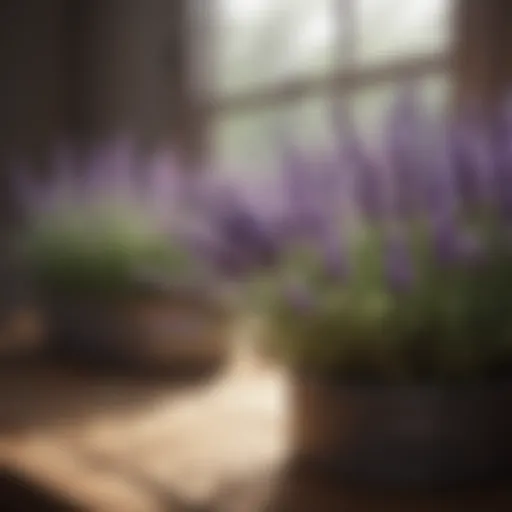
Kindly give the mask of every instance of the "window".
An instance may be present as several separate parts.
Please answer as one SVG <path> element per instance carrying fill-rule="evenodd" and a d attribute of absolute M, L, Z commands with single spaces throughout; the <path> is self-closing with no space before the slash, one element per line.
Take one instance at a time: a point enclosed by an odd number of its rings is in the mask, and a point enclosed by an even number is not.
<path fill-rule="evenodd" d="M 219 2 L 217 16 L 218 55 L 216 55 L 217 67 L 217 93 L 222 94 L 237 93 L 253 90 L 260 86 L 276 85 L 285 80 L 328 70 L 329 64 L 329 51 L 332 47 L 335 33 L 335 29 L 329 8 L 330 0 L 241 0 L 215 0 Z"/>
<path fill-rule="evenodd" d="M 210 111 L 211 143 L 218 160 L 242 171 L 252 168 L 272 168 L 276 154 L 276 133 L 285 124 L 297 139 L 311 147 L 320 147 L 329 141 L 331 116 L 335 103 L 341 99 L 348 100 L 357 123 L 365 130 L 373 131 L 391 96 L 403 79 L 413 77 L 423 84 L 429 104 L 439 107 L 447 96 L 450 81 L 446 65 L 450 47 L 450 24 L 452 0 L 208 0 L 216 3 L 213 15 L 213 78 L 210 89 Z"/>
<path fill-rule="evenodd" d="M 385 61 L 391 58 L 401 58 L 418 56 L 435 52 L 442 52 L 447 48 L 449 41 L 449 9 L 454 0 L 349 0 L 355 4 L 356 11 L 354 15 L 358 36 L 356 45 L 358 62 L 367 65 Z"/>

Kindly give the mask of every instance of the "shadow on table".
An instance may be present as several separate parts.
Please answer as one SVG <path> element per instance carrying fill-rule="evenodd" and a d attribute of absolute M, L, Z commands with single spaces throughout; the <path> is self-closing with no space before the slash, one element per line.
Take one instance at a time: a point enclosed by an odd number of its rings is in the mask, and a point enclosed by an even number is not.
<path fill-rule="evenodd" d="M 432 492 L 389 492 L 359 489 L 344 489 L 336 482 L 307 471 L 290 471 L 281 477 L 280 481 L 269 497 L 264 512 L 332 512 L 336 511 L 351 512 L 458 512 L 496 512 L 512 510 L 512 491 L 506 486 L 499 486 L 453 492 L 444 491 Z"/>
<path fill-rule="evenodd" d="M 398 492 L 343 488 L 338 481 L 308 470 L 287 469 L 281 470 L 279 475 L 265 475 L 245 485 L 231 486 L 230 491 L 226 490 L 222 499 L 212 507 L 210 511 L 235 512 L 507 512 L 512 510 L 512 486 L 508 485 L 488 485 L 484 488 L 474 488 L 452 492 L 445 491 L 429 492 Z"/>
<path fill-rule="evenodd" d="M 21 432 L 67 423 L 79 424 L 83 420 L 89 420 L 105 414 L 142 410 L 163 399 L 172 401 L 172 397 L 186 390 L 200 389 L 212 381 L 214 375 L 187 373 L 132 373 L 114 372 L 110 369 L 106 371 L 38 360 L 29 362 L 3 363 L 0 369 L 0 434 Z"/>
<path fill-rule="evenodd" d="M 7 471 L 0 471 L 0 510 L 7 512 L 81 512 L 77 509 L 62 501 L 56 496 L 49 494 L 45 491 L 28 484 L 23 480 Z"/>

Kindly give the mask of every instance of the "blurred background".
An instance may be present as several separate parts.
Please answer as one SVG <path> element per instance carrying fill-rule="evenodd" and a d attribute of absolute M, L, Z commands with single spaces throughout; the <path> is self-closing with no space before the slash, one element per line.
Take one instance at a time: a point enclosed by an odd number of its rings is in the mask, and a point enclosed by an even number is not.
<path fill-rule="evenodd" d="M 217 96 L 221 112 L 214 122 L 213 145 L 219 159 L 233 162 L 238 166 L 247 166 L 249 162 L 262 161 L 271 166 L 273 162 L 274 138 L 280 127 L 286 126 L 296 140 L 312 149 L 328 142 L 332 126 L 334 106 L 342 100 L 347 103 L 361 129 L 373 132 L 392 94 L 400 83 L 409 78 L 417 78 L 425 89 L 430 105 L 437 109 L 445 103 L 451 82 L 447 67 L 447 59 L 452 47 L 452 18 L 453 2 L 441 0 L 404 2 L 389 0 L 322 0 L 315 2 L 296 0 L 277 2 L 266 1 L 238 2 L 225 0 L 219 3 L 215 13 L 215 41 L 213 102 Z"/>
<path fill-rule="evenodd" d="M 86 148 L 121 133 L 131 134 L 148 149 L 170 144 L 191 173 L 208 167 L 249 177 L 272 171 L 278 163 L 278 134 L 287 133 L 315 152 L 331 143 L 333 115 L 339 104 L 350 110 L 358 127 L 370 136 L 378 136 L 379 122 L 397 89 L 411 80 L 420 83 L 431 111 L 440 115 L 467 101 L 493 108 L 509 90 L 512 75 L 512 1 L 502 0 L 3 0 L 0 4 L 0 227 L 7 230 L 13 222 L 14 208 L 7 173 L 19 157 L 45 174 L 53 147 L 67 140 Z M 143 486 L 145 497 L 156 484 L 159 497 L 170 490 L 195 496 L 199 502 L 218 488 L 226 470 L 231 479 L 241 475 L 240 463 L 263 457 L 272 461 L 280 454 L 282 376 L 265 372 L 219 390 L 203 392 L 188 406 L 189 395 L 171 395 L 167 386 L 96 380 L 44 369 L 26 375 L 13 370 L 2 373 L 0 463 L 24 470 L 62 495 L 70 492 L 78 502 L 93 504 L 71 510 L 200 510 L 249 512 L 250 505 L 202 508 L 175 507 L 169 493 L 167 507 L 135 500 L 132 490 Z M 325 493 L 311 500 L 304 510 L 342 510 Z M 383 510 L 381 503 L 355 502 L 350 510 Z M 5 510 L 44 510 L 37 500 L 25 508 L 1 508 Z M 69 506 L 50 502 L 45 510 L 70 510 Z M 421 510 L 416 502 L 388 510 Z M 227 435 L 227 426 L 235 425 L 243 435 Z M 274 509 L 298 512 L 302 497 L 293 506 Z M 13 489 L 0 480 L 0 497 Z M 122 474 L 123 485 L 112 481 L 111 473 Z M 478 510 L 503 510 L 486 502 Z M 242 504 L 260 491 L 251 487 Z M 470 510 L 471 497 L 464 507 L 443 510 Z M 442 510 L 432 503 L 426 510 Z M 193 456 L 186 449 L 197 446 Z"/>
<path fill-rule="evenodd" d="M 35 1 L 3 1 L 1 6 L 2 40 L 0 62 L 2 72 L 0 145 L 3 163 L 19 152 L 42 160 L 48 147 L 65 137 L 75 137 L 85 142 L 121 131 L 134 132 L 147 143 L 172 141 L 184 156 L 194 161 L 222 162 L 247 173 L 250 163 L 259 168 L 270 168 L 274 159 L 275 133 L 283 124 L 292 128 L 299 140 L 316 147 L 328 141 L 333 105 L 345 99 L 362 129 L 373 132 L 391 94 L 402 81 L 415 79 L 423 85 L 432 108 L 440 109 L 465 96 L 495 101 L 506 87 L 510 72 L 508 41 L 509 4 L 502 0 L 407 0 L 181 0 Z"/>
<path fill-rule="evenodd" d="M 291 126 L 302 141 L 313 146 L 324 144 L 329 134 L 331 107 L 341 99 L 346 99 L 363 129 L 372 131 L 391 93 L 403 79 L 417 79 L 424 84 L 433 109 L 445 105 L 454 87 L 462 94 L 489 96 L 490 91 L 503 86 L 510 68 L 506 49 L 508 5 L 507 1 L 397 0 L 180 0 L 36 1 L 3 1 L 1 5 L 2 40 L 0 62 L 2 72 L 0 145 L 3 163 L 19 152 L 42 160 L 48 147 L 64 137 L 75 137 L 85 141 L 121 131 L 135 132 L 148 143 L 172 140 L 187 158 L 221 161 L 235 167 L 272 166 L 275 131 L 283 124 Z"/>

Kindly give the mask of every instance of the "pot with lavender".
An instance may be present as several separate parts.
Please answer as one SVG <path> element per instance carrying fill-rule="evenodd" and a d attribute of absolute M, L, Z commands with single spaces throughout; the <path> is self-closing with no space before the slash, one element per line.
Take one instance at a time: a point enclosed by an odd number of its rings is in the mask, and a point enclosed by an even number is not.
<path fill-rule="evenodd" d="M 335 152 L 320 163 L 304 165 L 305 159 L 285 159 L 283 201 L 288 205 L 278 264 L 271 273 L 255 278 L 257 293 L 269 322 L 273 351 L 292 369 L 292 426 L 296 461 L 340 474 L 346 482 L 395 486 L 447 487 L 511 474 L 512 462 L 512 252 L 509 210 L 512 203 L 512 123 L 507 113 L 490 122 L 462 116 L 440 126 L 427 118 L 418 101 L 402 96 L 390 115 L 378 159 L 351 132 L 338 144 Z"/>
<path fill-rule="evenodd" d="M 198 217 L 186 203 L 182 179 L 167 154 L 160 154 L 150 160 L 139 158 L 127 142 L 118 142 L 86 157 L 71 159 L 68 152 L 59 151 L 53 179 L 45 187 L 36 184 L 20 171 L 15 175 L 25 207 L 25 221 L 16 244 L 38 300 L 47 320 L 47 346 L 54 355 L 79 362 L 139 368 L 184 370 L 197 369 L 213 370 L 228 361 L 230 352 L 229 329 L 232 311 L 214 268 L 214 259 L 206 251 L 200 254 L 191 243 Z"/>

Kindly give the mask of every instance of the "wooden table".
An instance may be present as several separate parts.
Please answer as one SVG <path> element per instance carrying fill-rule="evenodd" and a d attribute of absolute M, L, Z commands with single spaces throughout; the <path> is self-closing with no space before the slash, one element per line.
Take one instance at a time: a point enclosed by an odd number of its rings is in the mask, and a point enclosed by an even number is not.
<path fill-rule="evenodd" d="M 93 376 L 60 367 L 43 365 L 0 371 L 0 464 L 4 471 L 0 478 L 0 510 L 63 510 L 121 512 L 201 511 L 222 512 L 255 512 L 259 511 L 294 512 L 476 511 L 487 512 L 512 510 L 512 492 L 505 490 L 475 490 L 462 495 L 424 496 L 397 496 L 341 490 L 336 484 L 310 474 L 292 474 L 285 468 L 288 454 L 286 404 L 288 390 L 285 372 L 259 364 L 251 358 L 238 358 L 233 366 L 208 384 L 173 383 L 166 379 L 139 379 L 109 376 Z M 14 508 L 14 500 L 33 500 L 23 508 Z"/>

